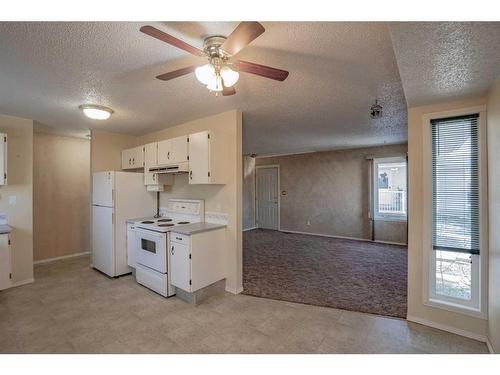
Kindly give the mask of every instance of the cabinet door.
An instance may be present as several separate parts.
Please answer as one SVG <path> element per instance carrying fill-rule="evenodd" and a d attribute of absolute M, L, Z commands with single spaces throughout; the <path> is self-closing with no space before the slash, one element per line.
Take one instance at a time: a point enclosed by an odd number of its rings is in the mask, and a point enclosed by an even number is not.
<path fill-rule="evenodd" d="M 170 242 L 170 251 L 171 273 L 171 284 L 187 292 L 191 292 L 191 287 L 190 283 L 191 277 L 191 261 L 189 258 L 189 253 L 190 249 L 188 245 Z"/>
<path fill-rule="evenodd" d="M 136 259 L 135 255 L 136 247 L 136 237 L 135 226 L 132 224 L 127 224 L 127 262 L 130 267 L 136 268 Z"/>
<path fill-rule="evenodd" d="M 172 140 L 169 139 L 158 142 L 158 165 L 163 165 L 170 164 L 171 145 L 171 141 Z"/>
<path fill-rule="evenodd" d="M 210 154 L 210 149 L 209 145 L 210 139 L 210 135 L 209 131 L 205 131 L 189 135 L 189 184 L 206 184 L 210 181 L 209 177 L 210 171 L 209 166 Z"/>
<path fill-rule="evenodd" d="M 152 173 L 149 172 L 149 168 L 157 166 L 157 143 L 155 142 L 153 143 L 149 143 L 144 146 L 144 181 L 145 185 L 156 185 L 156 176 Z"/>
<path fill-rule="evenodd" d="M 4 133 L 0 133 L 0 185 L 6 185 L 7 183 L 7 134 Z"/>
<path fill-rule="evenodd" d="M 11 287 L 11 258 L 10 253 L 9 238 L 8 234 L 2 234 L 0 237 L 0 290 L 6 289 Z"/>
<path fill-rule="evenodd" d="M 169 161 L 171 164 L 175 164 L 188 161 L 188 135 L 185 136 L 177 137 L 170 140 L 170 157 Z"/>
<path fill-rule="evenodd" d="M 134 168 L 142 168 L 144 165 L 144 146 L 139 146 L 132 149 L 132 164 Z"/>
<path fill-rule="evenodd" d="M 133 150 L 131 149 L 124 149 L 126 150 L 122 150 L 122 169 L 130 169 L 134 168 L 132 164 L 132 158 Z"/>

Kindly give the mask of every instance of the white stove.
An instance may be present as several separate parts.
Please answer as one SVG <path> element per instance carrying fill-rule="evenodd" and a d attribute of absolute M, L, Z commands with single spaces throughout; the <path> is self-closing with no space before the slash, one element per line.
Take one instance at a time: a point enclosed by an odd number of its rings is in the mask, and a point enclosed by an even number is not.
<path fill-rule="evenodd" d="M 136 278 L 137 282 L 149 288 L 166 297 L 171 296 L 175 294 L 175 289 L 170 282 L 170 253 L 168 250 L 170 247 L 170 231 L 175 228 L 184 225 L 204 221 L 204 200 L 169 199 L 166 209 L 162 210 L 161 217 L 140 220 L 135 222 L 135 239 L 136 243 L 135 248 L 137 262 L 136 273 Z"/>

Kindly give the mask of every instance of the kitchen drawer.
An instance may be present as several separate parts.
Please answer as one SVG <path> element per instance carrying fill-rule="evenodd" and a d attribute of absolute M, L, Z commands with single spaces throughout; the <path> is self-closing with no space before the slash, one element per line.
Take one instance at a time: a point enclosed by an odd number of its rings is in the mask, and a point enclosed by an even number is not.
<path fill-rule="evenodd" d="M 180 243 L 188 245 L 190 242 L 190 237 L 189 235 L 181 234 L 175 232 L 171 232 L 171 236 L 170 241 Z"/>

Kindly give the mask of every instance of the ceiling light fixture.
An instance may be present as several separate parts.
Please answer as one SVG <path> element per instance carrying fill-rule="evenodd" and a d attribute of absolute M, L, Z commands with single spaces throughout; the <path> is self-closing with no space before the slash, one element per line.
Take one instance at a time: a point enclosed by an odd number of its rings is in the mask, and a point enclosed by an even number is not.
<path fill-rule="evenodd" d="M 114 112 L 112 109 L 107 107 L 98 105 L 87 104 L 85 105 L 80 105 L 79 107 L 87 117 L 88 117 L 95 120 L 107 120 Z"/>
<path fill-rule="evenodd" d="M 225 59 L 219 57 L 215 57 L 210 59 L 209 63 L 198 67 L 195 70 L 195 74 L 198 80 L 207 87 L 207 89 L 217 94 L 226 88 L 234 86 L 237 82 L 239 78 L 239 73 L 228 66 Z"/>

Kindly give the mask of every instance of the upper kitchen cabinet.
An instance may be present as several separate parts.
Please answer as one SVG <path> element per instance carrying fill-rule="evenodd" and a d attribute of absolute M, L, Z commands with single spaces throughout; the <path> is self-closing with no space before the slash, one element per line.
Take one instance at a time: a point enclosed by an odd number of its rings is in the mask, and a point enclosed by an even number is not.
<path fill-rule="evenodd" d="M 0 134 L 0 185 L 6 185 L 7 183 L 7 134 L 1 133 Z"/>
<path fill-rule="evenodd" d="M 147 187 L 148 191 L 164 191 L 164 185 L 172 185 L 174 181 L 173 175 L 167 175 L 155 173 L 150 171 L 150 168 L 154 168 L 158 166 L 158 152 L 159 142 L 155 142 L 144 145 L 144 182 Z"/>
<path fill-rule="evenodd" d="M 144 167 L 144 152 L 145 154 L 144 146 L 139 146 L 133 148 L 122 150 L 122 169 L 136 169 Z"/>
<path fill-rule="evenodd" d="M 225 179 L 224 167 L 227 159 L 226 151 L 227 147 L 222 143 L 222 139 L 219 139 L 216 132 L 207 130 L 189 135 L 189 184 L 224 184 L 228 182 Z"/>
<path fill-rule="evenodd" d="M 182 136 L 165 140 L 158 142 L 158 165 L 167 165 L 183 163 L 188 161 L 188 135 Z"/>

